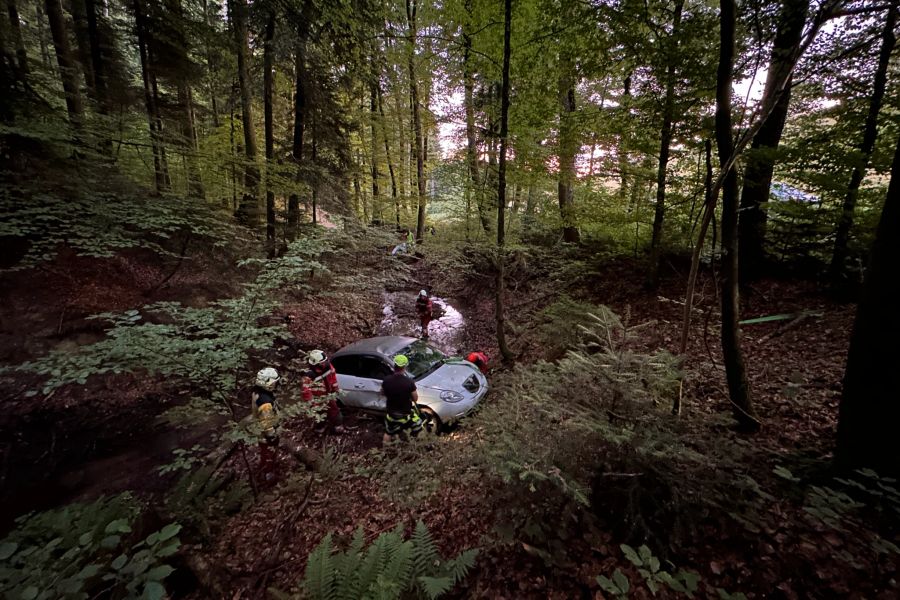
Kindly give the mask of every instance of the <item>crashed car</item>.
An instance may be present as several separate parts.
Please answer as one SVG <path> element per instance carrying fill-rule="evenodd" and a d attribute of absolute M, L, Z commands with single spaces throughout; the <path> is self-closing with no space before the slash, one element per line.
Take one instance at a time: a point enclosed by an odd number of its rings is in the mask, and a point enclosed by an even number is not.
<path fill-rule="evenodd" d="M 433 423 L 435 429 L 459 419 L 473 410 L 489 390 L 487 380 L 475 365 L 462 359 L 448 357 L 425 341 L 416 338 L 399 336 L 385 336 L 365 339 L 351 344 L 336 352 L 331 358 L 341 390 L 341 401 L 344 406 L 381 414 L 386 413 L 386 399 L 381 393 L 382 380 L 393 371 L 393 358 L 401 353 L 409 358 L 406 374 L 415 381 L 418 392 L 418 406 L 424 418 Z"/>

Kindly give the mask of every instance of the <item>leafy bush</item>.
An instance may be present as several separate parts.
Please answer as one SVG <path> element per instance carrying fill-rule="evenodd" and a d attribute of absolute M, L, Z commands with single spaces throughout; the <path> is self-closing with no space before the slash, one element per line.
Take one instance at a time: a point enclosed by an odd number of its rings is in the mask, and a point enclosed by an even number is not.
<path fill-rule="evenodd" d="M 74 504 L 55 510 L 18 518 L 16 529 L 0 542 L 0 589 L 6 597 L 27 600 L 97 597 L 161 599 L 165 594 L 164 581 L 175 569 L 166 562 L 180 549 L 179 533 L 181 526 L 173 522 L 134 544 L 133 525 L 140 511 L 128 495 L 121 495 L 110 499 L 102 499 L 90 504 Z"/>
<path fill-rule="evenodd" d="M 325 238 L 309 238 L 294 242 L 285 256 L 270 260 L 247 260 L 240 264 L 258 266 L 259 274 L 239 298 L 219 300 L 204 308 L 191 308 L 172 302 L 160 302 L 119 313 L 102 313 L 91 318 L 107 321 L 111 326 L 103 340 L 81 348 L 76 352 L 55 351 L 43 357 L 17 366 L 16 370 L 48 376 L 41 391 L 46 394 L 64 385 L 86 383 L 88 377 L 95 374 L 145 372 L 170 377 L 182 377 L 220 401 L 232 394 L 239 381 L 237 375 L 246 365 L 251 352 L 269 347 L 275 337 L 286 334 L 284 326 L 263 324 L 261 318 L 272 313 L 277 305 L 274 292 L 289 285 L 295 290 L 309 290 L 305 282 L 311 272 L 325 271 L 326 267 L 315 258 L 329 249 Z"/>
<path fill-rule="evenodd" d="M 466 550 L 453 559 L 446 560 L 441 557 L 427 527 L 419 520 L 409 540 L 403 540 L 403 525 L 398 525 L 393 531 L 382 534 L 366 549 L 362 527 L 357 529 L 348 549 L 343 552 L 335 552 L 332 547 L 332 537 L 329 533 L 309 556 L 302 585 L 303 594 L 293 596 L 276 592 L 278 599 L 303 598 L 311 600 L 362 599 L 381 599 L 386 600 L 413 597 L 435 599 L 447 593 L 462 580 L 474 565 L 478 550 Z"/>
<path fill-rule="evenodd" d="M 574 300 L 565 295 L 542 310 L 538 316 L 539 324 L 534 334 L 543 351 L 543 356 L 549 360 L 557 359 L 571 349 L 575 349 L 585 341 L 590 332 L 589 328 L 599 320 L 604 322 L 608 321 L 616 329 L 622 329 L 618 319 L 608 308 Z"/>
<path fill-rule="evenodd" d="M 28 239 L 28 249 L 16 265 L 16 269 L 31 267 L 55 257 L 59 246 L 66 245 L 82 256 L 110 257 L 126 248 L 145 248 L 164 255 L 173 255 L 161 245 L 174 233 L 184 230 L 196 235 L 216 240 L 216 244 L 222 246 L 237 233 L 211 205 L 200 203 L 185 203 L 174 197 L 150 198 L 115 172 L 88 169 L 70 173 L 71 179 L 65 181 L 65 172 L 54 190 L 48 190 L 43 181 L 38 182 L 38 189 L 30 182 L 19 186 L 8 184 L 0 185 L 0 237 Z M 53 167 L 60 169 L 58 161 Z"/>
<path fill-rule="evenodd" d="M 704 423 L 672 418 L 668 409 L 681 375 L 677 358 L 664 351 L 644 355 L 627 349 L 629 333 L 614 314 L 604 309 L 588 316 L 591 324 L 583 327 L 581 345 L 554 364 L 543 362 L 519 367 L 495 378 L 491 402 L 486 403 L 476 420 L 484 442 L 474 449 L 476 462 L 507 485 L 495 486 L 498 528 L 503 540 L 528 542 L 551 565 L 577 561 L 575 537 L 590 536 L 604 522 L 622 542 L 648 545 L 664 557 L 697 531 L 696 525 L 715 506 L 721 515 L 732 515 L 749 529 L 758 526 L 770 498 L 746 472 L 741 460 L 751 449 L 736 440 L 723 440 L 714 419 Z"/>

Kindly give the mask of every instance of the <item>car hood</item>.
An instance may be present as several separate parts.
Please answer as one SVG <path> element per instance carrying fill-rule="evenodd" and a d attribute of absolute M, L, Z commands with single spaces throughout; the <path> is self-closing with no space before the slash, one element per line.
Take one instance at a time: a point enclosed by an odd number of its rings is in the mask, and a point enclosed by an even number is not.
<path fill-rule="evenodd" d="M 462 362 L 447 362 L 433 372 L 416 382 L 416 386 L 442 390 L 450 390 L 460 392 L 467 393 L 462 384 L 474 373 L 480 373 L 476 367 L 470 363 Z"/>

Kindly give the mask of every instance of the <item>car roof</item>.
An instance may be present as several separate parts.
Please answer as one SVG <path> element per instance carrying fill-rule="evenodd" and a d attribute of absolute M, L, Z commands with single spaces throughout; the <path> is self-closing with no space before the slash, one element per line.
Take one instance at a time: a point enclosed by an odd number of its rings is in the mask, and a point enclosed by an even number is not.
<path fill-rule="evenodd" d="M 402 336 L 381 336 L 360 340 L 344 347 L 334 354 L 332 358 L 348 355 L 370 355 L 375 354 L 387 358 L 391 358 L 401 350 L 417 340 L 417 338 Z"/>

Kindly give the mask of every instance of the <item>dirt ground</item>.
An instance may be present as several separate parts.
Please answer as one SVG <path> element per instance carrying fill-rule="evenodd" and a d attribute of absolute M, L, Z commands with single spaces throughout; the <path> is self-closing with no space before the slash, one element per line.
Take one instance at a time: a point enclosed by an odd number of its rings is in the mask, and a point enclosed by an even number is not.
<path fill-rule="evenodd" d="M 381 423 L 375 418 L 350 414 L 351 431 L 343 436 L 323 436 L 308 419 L 297 419 L 284 426 L 283 446 L 336 454 L 343 472 L 325 487 L 307 488 L 308 473 L 287 451 L 280 456 L 281 477 L 246 510 L 220 519 L 212 542 L 183 548 L 208 591 L 181 590 L 178 595 L 203 597 L 211 593 L 234 598 L 262 597 L 267 586 L 289 589 L 301 576 L 306 556 L 328 531 L 340 542 L 362 525 L 368 540 L 404 521 L 424 520 L 448 555 L 489 540 L 493 526 L 487 493 L 471 488 L 442 487 L 412 511 L 384 496 L 370 475 L 385 458 L 372 450 L 380 447 Z M 206 442 L 216 421 L 188 431 L 176 431 L 156 418 L 190 392 L 184 386 L 137 376 L 119 376 L 64 389 L 42 401 L 26 400 L 20 392 L 32 382 L 19 378 L 9 379 L 0 430 L 3 441 L 0 477 L 0 528 L 7 530 L 16 515 L 128 489 L 147 499 L 158 496 L 173 482 L 153 469 L 171 458 L 171 449 Z M 827 457 L 833 443 L 841 379 L 855 306 L 831 301 L 810 283 L 767 279 L 745 291 L 743 318 L 807 311 L 809 317 L 744 326 L 744 343 L 754 397 L 764 426 L 753 442 L 773 452 Z M 120 310 L 147 302 L 143 289 L 155 299 L 178 300 L 198 305 L 234 291 L 220 259 L 181 266 L 161 285 L 175 264 L 147 269 L 138 258 L 92 262 L 65 255 L 47 269 L 4 280 L 0 358 L 13 364 L 55 347 L 76 347 L 102 336 L 84 317 L 100 310 Z M 301 353 L 317 347 L 330 352 L 354 340 L 376 334 L 415 334 L 416 322 L 409 305 L 421 284 L 441 299 L 442 317 L 434 326 L 433 340 L 449 354 L 480 348 L 496 358 L 492 296 L 483 289 L 448 288 L 445 278 L 426 261 L 418 262 L 403 289 L 379 290 L 351 299 L 341 296 L 285 304 L 280 314 L 294 338 L 275 341 L 272 352 L 259 359 L 281 367 L 290 376 Z M 575 576 L 551 572 L 527 547 L 488 544 L 459 597 L 536 598 L 600 597 L 600 592 L 584 583 L 622 561 L 611 537 L 601 548 L 592 548 Z M 610 306 L 637 332 L 636 347 L 677 349 L 681 326 L 684 272 L 669 271 L 655 293 L 645 291 L 638 266 L 624 260 L 605 266 L 590 286 L 570 291 L 581 299 Z M 729 410 L 719 347 L 714 281 L 705 273 L 699 288 L 685 368 L 684 412 L 723 413 Z M 510 295 L 509 315 L 522 326 L 555 297 L 552 285 Z M 744 554 L 737 553 L 709 566 L 712 572 L 733 569 L 735 581 L 751 581 L 740 573 L 753 567 Z M 464 424 L 441 443 L 465 444 L 468 433 Z M 804 597 L 789 587 L 756 597 Z M 223 468 L 246 475 L 246 465 L 236 456 Z M 520 361 L 534 360 L 533 348 L 524 348 Z M 257 458 L 250 448 L 251 468 Z"/>

